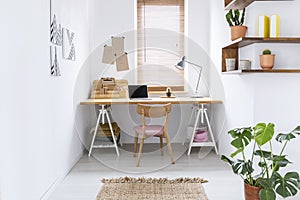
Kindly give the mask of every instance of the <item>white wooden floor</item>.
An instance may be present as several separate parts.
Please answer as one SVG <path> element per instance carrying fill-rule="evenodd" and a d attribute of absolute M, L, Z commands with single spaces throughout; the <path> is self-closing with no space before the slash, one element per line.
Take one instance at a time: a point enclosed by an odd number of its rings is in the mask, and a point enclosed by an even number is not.
<path fill-rule="evenodd" d="M 131 147 L 123 147 L 120 152 L 120 158 L 117 157 L 113 149 L 95 150 L 94 157 L 83 156 L 49 198 L 51 200 L 94 200 L 102 185 L 100 180 L 103 178 L 112 178 L 128 176 L 137 177 L 166 177 L 170 178 L 187 177 L 199 177 L 207 179 L 209 182 L 203 185 L 210 200 L 239 200 L 243 199 L 243 189 L 242 180 L 237 176 L 233 174 L 231 170 L 213 151 L 209 152 L 204 147 L 199 155 L 198 148 L 193 148 L 191 156 L 188 156 L 183 152 L 182 145 L 173 145 L 173 150 L 176 158 L 175 165 L 169 165 L 170 161 L 168 155 L 167 148 L 164 152 L 164 156 L 160 156 L 160 151 L 152 152 L 150 147 L 148 147 L 148 153 L 143 154 L 141 158 L 141 167 L 136 169 L 135 164 L 136 158 L 132 157 Z M 144 150 L 147 152 L 147 145 Z"/>

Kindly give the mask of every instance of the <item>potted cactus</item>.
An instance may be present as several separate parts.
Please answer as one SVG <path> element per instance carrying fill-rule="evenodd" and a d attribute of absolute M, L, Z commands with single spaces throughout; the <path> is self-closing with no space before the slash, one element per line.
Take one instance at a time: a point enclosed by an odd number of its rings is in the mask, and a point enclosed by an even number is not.
<path fill-rule="evenodd" d="M 243 26 L 245 18 L 245 8 L 243 8 L 242 15 L 238 9 L 237 9 L 233 11 L 231 8 L 226 15 L 226 19 L 231 29 L 231 39 L 232 41 L 241 37 L 245 37 L 247 28 L 246 26 Z"/>
<path fill-rule="evenodd" d="M 263 70 L 271 70 L 273 68 L 275 59 L 275 55 L 270 53 L 272 52 L 268 49 L 265 49 L 262 53 L 262 55 L 260 55 L 260 64 Z"/>

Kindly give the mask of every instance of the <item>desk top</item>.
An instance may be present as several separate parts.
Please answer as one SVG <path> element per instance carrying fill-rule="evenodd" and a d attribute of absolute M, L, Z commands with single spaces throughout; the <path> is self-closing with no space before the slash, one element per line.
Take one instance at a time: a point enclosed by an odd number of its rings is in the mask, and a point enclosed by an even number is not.
<path fill-rule="evenodd" d="M 80 105 L 96 105 L 125 104 L 140 104 L 138 103 L 145 104 L 164 104 L 168 103 L 175 104 L 219 104 L 223 102 L 220 100 L 213 99 L 209 97 L 197 98 L 186 97 L 166 98 L 159 98 L 155 97 L 155 98 L 135 99 L 134 100 L 126 98 L 114 99 L 88 99 L 82 102 L 80 102 Z"/>

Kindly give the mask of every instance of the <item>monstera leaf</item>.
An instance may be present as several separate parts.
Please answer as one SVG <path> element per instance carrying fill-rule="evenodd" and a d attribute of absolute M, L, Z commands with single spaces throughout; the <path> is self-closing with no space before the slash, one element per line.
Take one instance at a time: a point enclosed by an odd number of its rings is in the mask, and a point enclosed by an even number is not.
<path fill-rule="evenodd" d="M 233 154 L 232 152 L 231 157 L 235 157 L 238 154 L 244 151 L 245 147 L 250 143 L 252 136 L 251 132 L 251 128 L 241 128 L 237 129 L 234 129 L 229 131 L 229 133 L 234 139 L 231 143 L 231 145 L 235 147 L 237 149 Z"/>
<path fill-rule="evenodd" d="M 270 141 L 272 138 L 274 134 L 274 124 L 272 123 L 268 123 L 267 125 L 264 123 L 258 123 L 254 128 L 254 132 L 255 138 L 254 138 L 256 142 L 259 146 L 261 146 Z"/>
<path fill-rule="evenodd" d="M 261 190 L 260 190 L 259 194 L 260 200 L 276 200 L 276 194 L 273 189 L 263 189 Z"/>
<path fill-rule="evenodd" d="M 300 135 L 300 126 L 297 126 L 294 130 L 289 133 L 285 134 L 281 133 L 277 135 L 276 140 L 281 143 L 284 141 L 290 141 L 292 139 L 296 138 L 295 134 L 296 135 Z"/>
<path fill-rule="evenodd" d="M 300 182 L 299 176 L 297 172 L 289 172 L 285 174 L 286 175 L 282 177 L 278 172 L 274 172 L 272 176 L 272 178 L 274 181 L 274 186 L 277 194 L 278 193 L 280 195 L 285 198 L 290 196 L 294 196 L 300 188 L 299 184 Z"/>
<path fill-rule="evenodd" d="M 254 170 L 252 166 L 253 164 L 250 160 L 246 161 L 242 160 L 239 160 L 239 159 L 235 162 L 223 155 L 222 154 L 221 159 L 225 162 L 227 162 L 230 166 L 231 164 L 232 169 L 235 174 L 247 175 L 252 173 Z"/>

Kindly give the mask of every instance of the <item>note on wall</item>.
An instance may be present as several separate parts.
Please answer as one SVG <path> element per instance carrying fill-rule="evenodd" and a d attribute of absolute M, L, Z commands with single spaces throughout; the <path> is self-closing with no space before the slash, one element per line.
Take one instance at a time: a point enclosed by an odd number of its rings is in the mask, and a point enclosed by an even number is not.
<path fill-rule="evenodd" d="M 127 53 L 123 53 L 120 57 L 117 58 L 116 63 L 117 71 L 120 71 L 129 70 L 128 60 Z"/>
<path fill-rule="evenodd" d="M 113 47 L 111 46 L 104 46 L 104 50 L 103 55 L 102 62 L 108 64 L 114 64 L 115 59 L 114 50 L 113 52 Z"/>
<path fill-rule="evenodd" d="M 120 56 L 122 56 L 124 53 L 124 37 L 112 37 L 112 44 L 113 50 L 117 58 Z"/>

